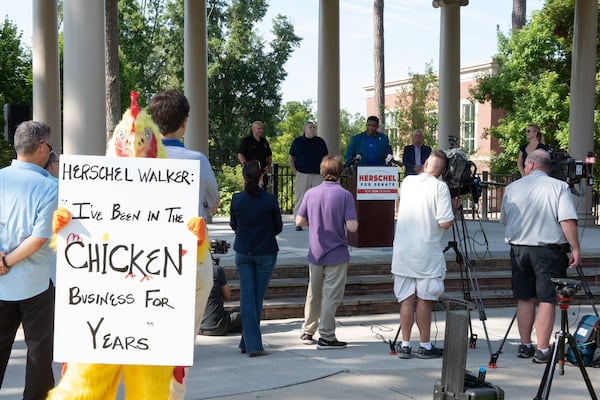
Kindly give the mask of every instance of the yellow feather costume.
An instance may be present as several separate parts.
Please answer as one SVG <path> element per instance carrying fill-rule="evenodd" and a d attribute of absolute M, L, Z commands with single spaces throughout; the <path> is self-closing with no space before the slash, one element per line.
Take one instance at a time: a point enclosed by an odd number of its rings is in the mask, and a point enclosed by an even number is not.
<path fill-rule="evenodd" d="M 125 391 L 125 400 L 178 400 L 184 398 L 185 390 L 184 380 L 186 367 L 137 365 L 95 364 L 71 363 L 66 366 L 61 382 L 47 395 L 49 400 L 100 400 L 115 399 L 122 378 Z M 137 93 L 132 91 L 132 105 L 124 114 L 120 122 L 116 127 L 107 148 L 107 156 L 167 158 L 166 149 L 162 143 L 158 128 L 146 112 L 140 110 L 137 104 Z M 212 261 L 209 251 L 209 241 L 207 236 L 206 223 L 202 217 L 194 217 L 186 225 L 198 238 L 196 289 L 195 331 L 197 332 L 212 285 Z M 70 212 L 60 207 L 54 214 L 53 229 L 55 235 L 70 222 Z"/>

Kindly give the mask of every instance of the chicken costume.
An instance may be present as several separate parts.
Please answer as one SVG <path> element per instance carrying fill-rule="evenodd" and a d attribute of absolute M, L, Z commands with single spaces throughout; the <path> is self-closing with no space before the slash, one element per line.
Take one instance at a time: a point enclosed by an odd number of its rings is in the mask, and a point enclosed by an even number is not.
<path fill-rule="evenodd" d="M 115 399 L 122 377 L 125 390 L 125 400 L 156 400 L 165 399 L 176 400 L 183 399 L 185 394 L 184 378 L 187 367 L 140 365 L 96 364 L 70 363 L 63 368 L 63 376 L 60 382 L 48 395 L 49 400 L 100 400 Z M 162 143 L 158 128 L 147 113 L 139 108 L 137 101 L 137 93 L 131 91 L 131 106 L 124 114 L 122 119 L 115 129 L 107 150 L 107 156 L 132 157 L 167 158 L 166 150 Z M 213 283 L 212 266 L 205 220 L 200 217 L 194 217 L 186 225 L 198 237 L 195 307 L 195 333 L 197 333 Z M 52 227 L 55 235 L 70 222 L 70 211 L 60 207 L 55 213 Z"/>

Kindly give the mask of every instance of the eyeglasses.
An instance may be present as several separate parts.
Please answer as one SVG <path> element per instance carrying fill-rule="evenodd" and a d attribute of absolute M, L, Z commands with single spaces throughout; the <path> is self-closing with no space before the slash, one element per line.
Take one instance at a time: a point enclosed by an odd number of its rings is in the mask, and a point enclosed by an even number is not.
<path fill-rule="evenodd" d="M 48 148 L 50 153 L 51 152 L 53 151 L 53 147 L 47 142 L 43 141 L 41 142 L 40 143 L 40 144 L 45 143 Z"/>

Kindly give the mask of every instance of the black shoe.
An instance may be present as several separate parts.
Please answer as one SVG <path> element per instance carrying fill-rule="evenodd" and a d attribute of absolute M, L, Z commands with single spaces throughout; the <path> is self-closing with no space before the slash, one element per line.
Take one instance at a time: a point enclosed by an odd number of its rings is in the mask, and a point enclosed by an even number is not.
<path fill-rule="evenodd" d="M 264 350 L 256 352 L 250 353 L 249 352 L 249 357 L 253 358 L 256 357 L 265 356 L 270 354 L 270 353 Z"/>
<path fill-rule="evenodd" d="M 304 229 L 300 226 L 296 226 L 295 229 L 297 231 L 301 231 Z"/>
<path fill-rule="evenodd" d="M 539 350 L 535 350 L 535 353 L 532 360 L 533 363 L 542 364 L 543 364 L 547 363 L 550 358 L 552 354 L 551 347 L 547 352 L 543 353 L 543 352 Z"/>
<path fill-rule="evenodd" d="M 300 337 L 301 341 L 306 345 L 310 345 L 313 344 L 313 335 L 307 333 L 303 333 Z"/>
<path fill-rule="evenodd" d="M 321 350 L 330 349 L 342 349 L 347 347 L 347 343 L 345 342 L 339 341 L 336 339 L 330 340 L 326 340 L 322 338 L 319 338 L 317 346 L 318 349 L 323 349 Z"/>
<path fill-rule="evenodd" d="M 411 357 L 411 347 L 407 346 L 403 346 L 400 350 L 398 357 L 402 359 L 410 359 Z"/>
<path fill-rule="evenodd" d="M 518 355 L 516 355 L 520 358 L 529 358 L 533 357 L 536 352 L 536 348 L 532 345 L 528 346 L 523 344 L 520 344 L 518 348 Z"/>
<path fill-rule="evenodd" d="M 431 349 L 426 349 L 425 347 L 419 346 L 419 347 L 418 351 L 416 355 L 418 358 L 425 359 L 439 358 L 443 356 L 443 349 L 440 349 L 433 346 L 432 347 Z"/>

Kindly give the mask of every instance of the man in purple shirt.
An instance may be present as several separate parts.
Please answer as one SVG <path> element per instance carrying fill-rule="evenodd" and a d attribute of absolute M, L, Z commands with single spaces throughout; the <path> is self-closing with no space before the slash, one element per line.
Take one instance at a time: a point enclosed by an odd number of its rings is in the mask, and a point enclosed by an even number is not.
<path fill-rule="evenodd" d="M 320 172 L 325 182 L 308 190 L 305 194 L 296 217 L 296 226 L 309 226 L 309 282 L 304 313 L 305 319 L 302 330 L 301 340 L 306 344 L 312 344 L 315 331 L 319 330 L 318 349 L 332 349 L 345 348 L 348 343 L 337 340 L 335 333 L 335 315 L 337 308 L 343 297 L 347 273 L 347 266 L 350 258 L 346 234 L 346 230 L 353 232 L 357 230 L 358 224 L 353 196 L 338 183 L 343 170 L 343 166 L 340 157 L 328 155 L 324 157 L 320 165 Z"/>

